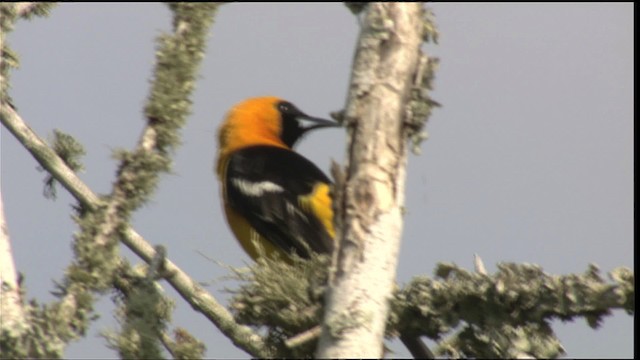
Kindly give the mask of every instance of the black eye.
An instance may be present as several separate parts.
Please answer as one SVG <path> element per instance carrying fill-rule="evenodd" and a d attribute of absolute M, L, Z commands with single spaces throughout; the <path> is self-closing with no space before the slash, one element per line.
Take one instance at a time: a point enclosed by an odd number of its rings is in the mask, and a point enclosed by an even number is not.
<path fill-rule="evenodd" d="M 278 103 L 277 108 L 281 114 L 286 115 L 291 115 L 296 116 L 300 114 L 301 112 L 292 104 L 288 102 L 285 101 Z"/>
<path fill-rule="evenodd" d="M 284 102 L 282 102 L 278 104 L 278 109 L 281 113 L 285 114 L 290 113 L 292 112 L 292 108 L 291 104 Z"/>

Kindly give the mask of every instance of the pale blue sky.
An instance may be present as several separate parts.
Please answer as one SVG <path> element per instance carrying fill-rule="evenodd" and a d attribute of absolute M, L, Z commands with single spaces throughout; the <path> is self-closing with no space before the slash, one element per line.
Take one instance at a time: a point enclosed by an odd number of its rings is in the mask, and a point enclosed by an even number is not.
<path fill-rule="evenodd" d="M 482 256 L 489 271 L 495 270 L 495 263 L 507 261 L 536 263 L 553 275 L 584 271 L 589 263 L 598 264 L 605 273 L 618 266 L 633 266 L 633 129 L 633 4 L 431 4 L 441 33 L 439 45 L 427 48 L 441 59 L 433 95 L 444 107 L 435 111 L 428 125 L 430 139 L 422 145 L 423 156 L 410 156 L 407 189 L 407 210 L 398 279 L 404 283 L 417 274 L 431 274 L 436 262 L 452 262 L 471 269 L 475 252 Z M 194 112 L 183 132 L 183 145 L 176 153 L 173 175 L 164 176 L 154 200 L 134 215 L 134 227 L 152 243 L 166 245 L 170 258 L 198 281 L 217 281 L 208 288 L 223 302 L 228 296 L 221 291 L 235 283 L 220 279 L 228 272 L 197 253 L 237 266 L 249 261 L 227 229 L 220 210 L 218 188 L 212 169 L 215 149 L 214 133 L 225 111 L 236 102 L 250 96 L 270 94 L 286 98 L 311 115 L 323 116 L 344 106 L 358 22 L 341 4 L 235 4 L 223 5 L 215 22 L 194 99 Z M 8 39 L 23 61 L 21 69 L 13 73 L 11 94 L 22 116 L 43 137 L 56 128 L 72 134 L 86 146 L 85 171 L 81 176 L 97 193 L 109 192 L 116 164 L 110 155 L 116 147 L 133 148 L 143 125 L 142 110 L 153 62 L 154 37 L 170 27 L 169 10 L 157 4 L 64 4 L 55 9 L 49 18 L 20 23 Z M 32 157 L 2 128 L 2 196 L 18 269 L 26 275 L 27 296 L 50 301 L 53 280 L 60 280 L 71 253 L 70 241 L 75 227 L 69 216 L 71 198 L 62 190 L 56 203 L 42 198 L 42 178 Z M 583 321 L 553 324 L 570 357 L 631 357 L 633 353 L 633 318 L 618 311 L 595 332 Z M 175 325 L 186 328 L 206 343 L 209 358 L 247 357 L 166 286 L 176 300 Z M 307 137 L 298 149 L 326 170 L 331 159 L 344 160 L 344 136 L 340 131 L 326 130 Z M 93 325 L 87 338 L 69 348 L 67 357 L 114 357 L 97 335 L 103 328 L 115 325 L 108 295 L 97 307 L 103 319 Z M 399 343 L 390 345 L 399 357 L 408 354 Z M 122 252 L 138 263 L 126 248 Z"/>

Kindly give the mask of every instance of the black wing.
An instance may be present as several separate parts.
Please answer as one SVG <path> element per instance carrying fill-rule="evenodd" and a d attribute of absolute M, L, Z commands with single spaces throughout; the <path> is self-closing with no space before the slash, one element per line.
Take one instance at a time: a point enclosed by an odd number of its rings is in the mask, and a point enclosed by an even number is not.
<path fill-rule="evenodd" d="M 312 193 L 315 186 L 322 183 L 327 184 L 331 183 L 327 176 L 311 162 L 302 156 L 290 150 L 268 146 L 254 146 L 237 151 L 230 156 L 225 175 L 226 200 L 229 206 L 245 218 L 258 233 L 288 253 L 295 251 L 300 256 L 306 258 L 309 250 L 320 253 L 331 253 L 333 249 L 333 240 L 317 215 L 308 207 L 301 206 L 299 199 Z"/>

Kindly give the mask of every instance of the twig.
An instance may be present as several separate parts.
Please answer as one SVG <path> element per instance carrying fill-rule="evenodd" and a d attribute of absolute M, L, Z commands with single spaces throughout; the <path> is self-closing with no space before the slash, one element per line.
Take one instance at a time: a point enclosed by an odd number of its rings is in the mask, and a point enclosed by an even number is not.
<path fill-rule="evenodd" d="M 320 325 L 318 325 L 306 331 L 292 337 L 286 340 L 285 343 L 286 346 L 291 349 L 297 347 L 317 338 L 320 336 L 322 329 Z"/>
<path fill-rule="evenodd" d="M 483 275 L 487 275 L 487 272 L 482 259 L 481 258 L 478 254 L 474 254 L 474 264 L 476 272 L 477 272 Z"/>

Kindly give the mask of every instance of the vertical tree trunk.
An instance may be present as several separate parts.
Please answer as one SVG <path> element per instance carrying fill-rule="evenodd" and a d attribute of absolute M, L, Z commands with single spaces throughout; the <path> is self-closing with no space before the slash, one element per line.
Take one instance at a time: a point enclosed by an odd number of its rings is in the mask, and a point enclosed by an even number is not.
<path fill-rule="evenodd" d="M 388 311 L 388 301 L 393 291 L 402 228 L 407 150 L 406 130 L 403 125 L 414 75 L 418 62 L 422 40 L 423 9 L 421 3 L 370 3 L 367 7 L 355 57 L 345 117 L 345 123 L 349 131 L 348 162 L 346 172 L 344 192 L 337 197 L 338 221 L 342 226 L 336 272 L 329 291 L 322 333 L 317 353 L 321 358 L 342 358 L 353 357 L 378 358 L 383 356 L 382 342 Z"/>
<path fill-rule="evenodd" d="M 0 321 L 0 332 L 6 332 L 16 337 L 20 335 L 21 331 L 26 327 L 24 320 L 24 314 L 21 301 L 18 281 L 5 217 L 2 198 L 0 190 Z M 0 22 L 4 23 L 0 31 L 0 109 L 8 105 L 7 102 L 8 81 L 7 76 L 9 68 L 9 64 L 5 63 L 5 51 L 7 50 L 5 42 L 6 32 L 4 28 L 12 25 L 13 19 L 5 19 L 4 9 L 0 9 Z M 21 8 L 16 5 L 16 12 L 20 12 Z"/>
<path fill-rule="evenodd" d="M 26 327 L 20 294 L 19 286 L 9 239 L 8 231 L 4 214 L 2 198 L 0 192 L 0 320 L 0 331 L 9 333 L 14 337 L 18 337 Z"/>

